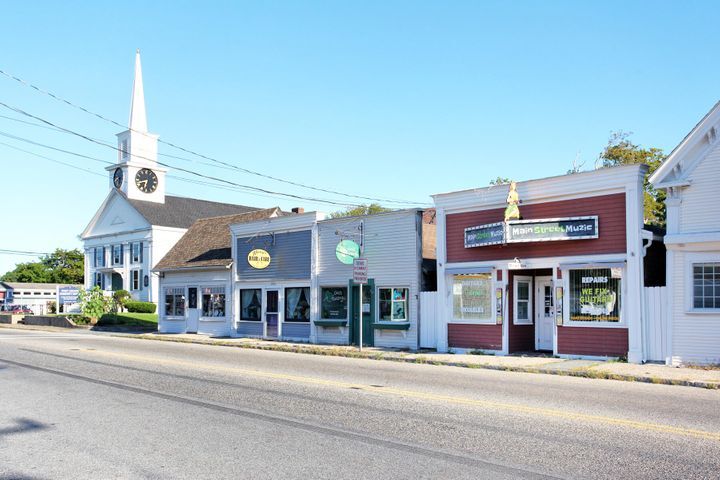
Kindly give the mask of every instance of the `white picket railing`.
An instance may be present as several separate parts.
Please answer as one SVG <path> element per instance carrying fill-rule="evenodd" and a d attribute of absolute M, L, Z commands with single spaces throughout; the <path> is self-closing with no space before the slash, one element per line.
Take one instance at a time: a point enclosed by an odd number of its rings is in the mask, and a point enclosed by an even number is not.
<path fill-rule="evenodd" d="M 667 333 L 667 301 L 668 294 L 667 287 L 644 287 L 644 324 L 646 360 L 651 361 L 665 361 L 667 354 L 666 349 Z"/>
<path fill-rule="evenodd" d="M 437 292 L 420 292 L 420 348 L 436 348 L 437 344 L 436 333 L 436 323 L 437 319 L 436 304 L 436 298 Z"/>

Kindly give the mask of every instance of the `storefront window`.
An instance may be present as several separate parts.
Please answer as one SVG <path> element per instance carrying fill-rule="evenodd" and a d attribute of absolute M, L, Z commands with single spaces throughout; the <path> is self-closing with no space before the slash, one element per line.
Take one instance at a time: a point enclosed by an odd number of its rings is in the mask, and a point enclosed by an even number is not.
<path fill-rule="evenodd" d="M 310 319 L 310 287 L 301 287 L 299 288 L 285 288 L 285 321 L 304 322 L 308 322 Z"/>
<path fill-rule="evenodd" d="M 325 287 L 321 289 L 321 319 L 347 319 L 348 298 L 347 297 L 347 288 L 343 287 Z"/>
<path fill-rule="evenodd" d="M 621 268 L 595 268 L 593 269 L 569 270 L 569 317 L 570 321 L 589 322 L 620 322 L 621 292 Z"/>
<path fill-rule="evenodd" d="M 407 304 L 408 290 L 405 288 L 379 288 L 379 299 L 380 321 L 408 321 L 407 310 Z"/>
<path fill-rule="evenodd" d="M 700 264 L 693 264 L 693 308 L 698 309 L 720 309 L 720 263 L 704 263 Z"/>
<path fill-rule="evenodd" d="M 185 301 L 184 288 L 181 287 L 165 288 L 165 316 L 184 316 L 185 312 Z"/>
<path fill-rule="evenodd" d="M 225 287 L 206 287 L 202 289 L 202 317 L 225 317 Z"/>
<path fill-rule="evenodd" d="M 453 278 L 453 317 L 457 320 L 464 320 L 487 321 L 492 320 L 492 285 L 491 274 L 466 275 L 455 275 Z"/>
<path fill-rule="evenodd" d="M 261 289 L 242 289 L 240 292 L 240 301 L 241 305 L 240 318 L 241 320 L 256 321 L 261 321 L 261 315 L 262 306 L 261 301 Z"/>

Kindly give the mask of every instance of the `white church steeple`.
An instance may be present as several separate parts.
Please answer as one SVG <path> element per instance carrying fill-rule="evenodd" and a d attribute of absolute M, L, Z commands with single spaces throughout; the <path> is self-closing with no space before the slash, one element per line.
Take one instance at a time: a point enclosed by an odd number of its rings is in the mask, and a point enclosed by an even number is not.
<path fill-rule="evenodd" d="M 118 140 L 118 164 L 107 168 L 110 173 L 111 188 L 115 188 L 123 192 L 129 198 L 160 203 L 164 203 L 165 191 L 165 176 L 166 170 L 158 166 L 157 162 L 158 140 L 159 136 L 148 132 L 141 63 L 139 50 L 137 50 L 135 60 L 135 70 L 131 100 L 128 130 L 117 134 Z"/>
<path fill-rule="evenodd" d="M 140 53 L 139 48 L 136 52 L 135 65 L 135 75 L 133 85 L 129 123 L 129 128 L 137 132 L 148 133 L 147 122 L 142 75 Z"/>

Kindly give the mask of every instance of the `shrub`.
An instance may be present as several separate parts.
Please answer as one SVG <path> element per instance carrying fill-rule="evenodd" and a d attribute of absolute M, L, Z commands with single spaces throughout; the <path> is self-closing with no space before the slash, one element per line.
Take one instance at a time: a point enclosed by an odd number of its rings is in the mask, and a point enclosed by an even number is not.
<path fill-rule="evenodd" d="M 80 289 L 78 299 L 81 306 L 81 310 L 84 315 L 96 321 L 103 314 L 109 312 L 111 307 L 111 300 L 105 296 L 103 292 L 99 287 L 96 286 L 89 290 Z"/>
<path fill-rule="evenodd" d="M 131 313 L 155 313 L 156 309 L 156 305 L 152 302 L 132 301 L 127 301 L 125 304 L 125 308 Z"/>
<path fill-rule="evenodd" d="M 48 301 L 47 304 L 48 311 L 50 314 L 54 314 L 58 313 L 57 310 L 57 303 L 54 301 Z"/>
<path fill-rule="evenodd" d="M 116 311 L 121 311 L 126 307 L 126 303 L 131 300 L 131 296 L 129 292 L 121 289 L 113 292 L 113 299 L 115 303 Z"/>

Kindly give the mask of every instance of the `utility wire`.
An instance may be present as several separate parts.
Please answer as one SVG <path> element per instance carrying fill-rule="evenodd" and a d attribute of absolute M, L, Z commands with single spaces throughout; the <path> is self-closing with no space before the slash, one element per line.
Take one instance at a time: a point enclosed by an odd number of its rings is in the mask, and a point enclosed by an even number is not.
<path fill-rule="evenodd" d="M 0 254 L 16 255 L 33 256 L 38 256 L 49 255 L 49 253 L 37 252 L 24 251 L 16 250 L 4 249 L 0 249 Z"/>
<path fill-rule="evenodd" d="M 223 183 L 264 193 L 278 195 L 296 199 L 312 201 L 346 207 L 349 206 L 361 206 L 358 204 L 353 204 L 292 194 L 288 193 L 278 192 L 257 187 L 241 184 L 224 179 L 199 173 L 191 170 L 167 164 L 141 155 L 131 154 L 132 157 L 138 158 L 150 161 L 162 166 L 185 172 L 199 177 L 212 180 Z M 88 141 L 111 149 L 117 152 L 122 152 L 119 148 L 92 138 L 85 135 L 58 125 L 43 118 L 29 113 L 19 108 L 11 106 L 1 101 L 0 105 L 10 110 L 33 119 L 37 120 Z"/>
<path fill-rule="evenodd" d="M 388 203 L 420 205 L 427 205 L 424 203 L 420 202 L 378 198 L 356 195 L 312 186 L 276 177 L 228 163 L 183 147 L 171 142 L 157 139 L 158 142 L 199 157 L 241 172 L 304 188 L 347 197 L 351 198 Z M 5 76 L 69 106 L 117 126 L 125 130 L 129 130 L 147 136 L 147 133 L 135 130 L 120 123 L 72 102 L 51 92 L 43 89 L 29 82 L 0 69 L 0 74 Z"/>

